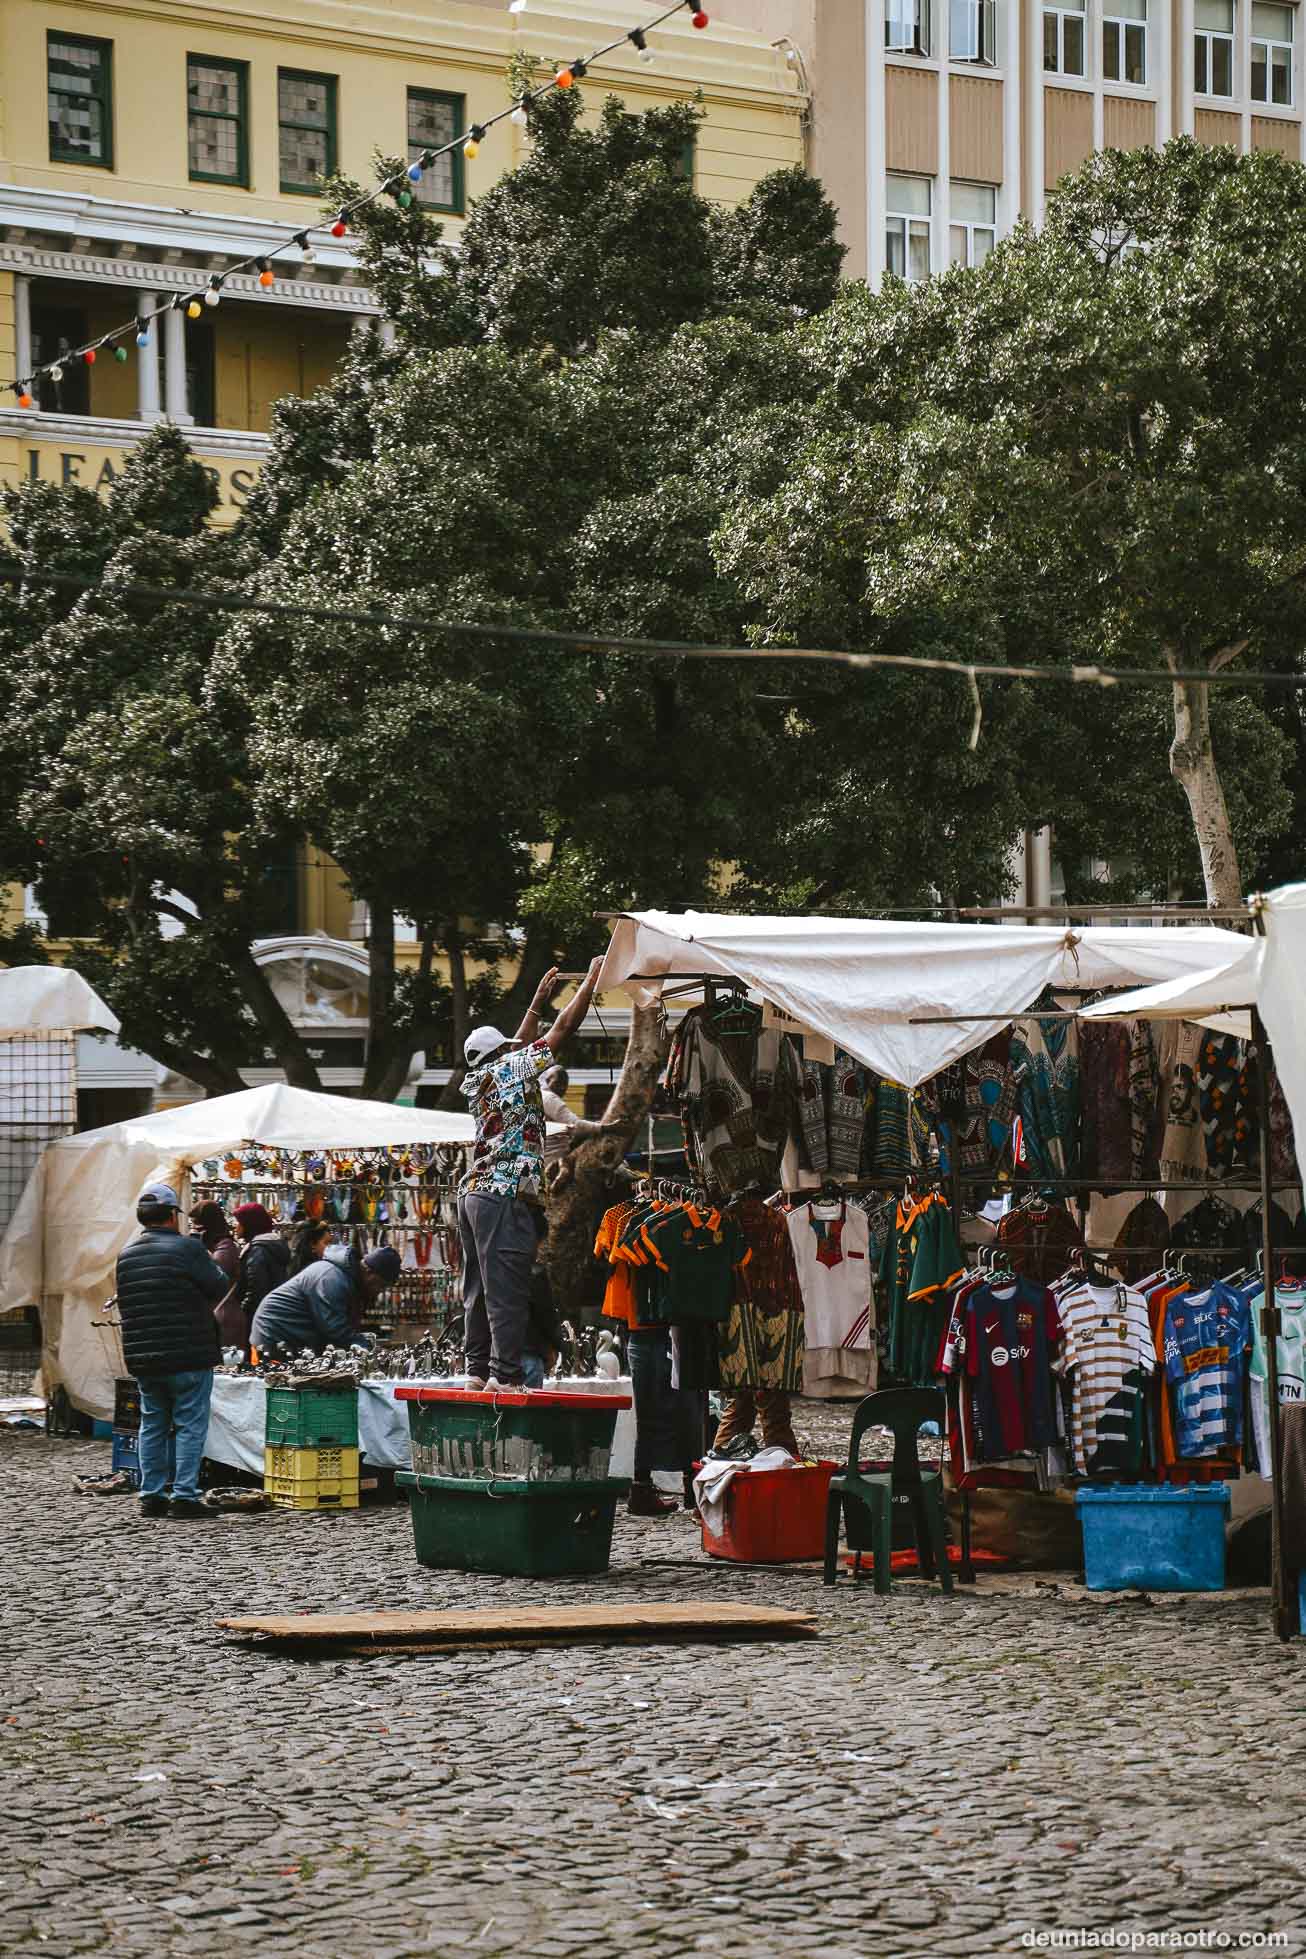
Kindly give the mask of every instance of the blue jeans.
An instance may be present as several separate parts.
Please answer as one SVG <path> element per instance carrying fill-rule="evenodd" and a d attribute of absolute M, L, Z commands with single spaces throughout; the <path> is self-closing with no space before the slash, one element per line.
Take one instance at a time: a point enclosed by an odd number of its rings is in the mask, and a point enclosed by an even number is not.
<path fill-rule="evenodd" d="M 545 1384 L 545 1365 L 544 1356 L 524 1350 L 521 1358 L 524 1386 L 533 1389 L 542 1389 Z"/>
<path fill-rule="evenodd" d="M 213 1379 L 213 1369 L 199 1369 L 168 1375 L 137 1377 L 141 1398 L 139 1449 L 142 1497 L 163 1496 L 168 1480 L 169 1432 L 176 1428 L 176 1464 L 173 1482 L 173 1498 L 195 1501 L 200 1497 L 199 1481 L 208 1428 Z"/>

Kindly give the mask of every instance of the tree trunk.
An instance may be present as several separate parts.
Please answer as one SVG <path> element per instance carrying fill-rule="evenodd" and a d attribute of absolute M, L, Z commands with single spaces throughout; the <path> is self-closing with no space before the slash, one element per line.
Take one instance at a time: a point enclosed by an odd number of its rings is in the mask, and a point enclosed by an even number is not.
<path fill-rule="evenodd" d="M 471 1021 L 466 973 L 464 945 L 455 925 L 451 925 L 445 936 L 444 947 L 449 961 L 452 1013 L 451 1052 L 452 1074 L 436 1103 L 440 1109 L 466 1113 L 466 1102 L 461 1092 L 461 1085 L 466 1073 L 464 1047 Z"/>
<path fill-rule="evenodd" d="M 635 1007 L 623 1065 L 603 1119 L 620 1125 L 602 1136 L 583 1141 L 566 1156 L 551 1195 L 549 1249 L 551 1283 L 560 1311 L 567 1317 L 579 1317 L 592 1295 L 594 1274 L 593 1243 L 595 1215 L 612 1189 L 614 1178 L 642 1120 L 648 1116 L 669 1048 L 669 1037 L 660 1006 Z"/>
<path fill-rule="evenodd" d="M 289 1085 L 320 1092 L 322 1086 L 318 1070 L 308 1054 L 305 1044 L 277 997 L 266 975 L 247 946 L 232 952 L 233 970 L 242 993 L 255 1016 L 277 1063 L 283 1070 Z"/>
<path fill-rule="evenodd" d="M 1170 751 L 1170 770 L 1186 795 L 1199 848 L 1208 907 L 1239 909 L 1243 902 L 1242 880 L 1223 788 L 1215 756 L 1210 723 L 1210 686 L 1205 680 L 1173 680 L 1174 735 Z M 1177 655 L 1168 651 L 1166 661 L 1173 671 L 1179 663 Z"/>
<path fill-rule="evenodd" d="M 496 1012 L 496 1023 L 509 1031 L 519 1025 L 531 1005 L 540 980 L 553 963 L 558 951 L 553 927 L 549 921 L 533 915 L 528 918 L 520 963 L 513 982 L 499 1003 Z"/>
<path fill-rule="evenodd" d="M 393 1061 L 393 1016 L 395 981 L 395 920 L 392 906 L 369 900 L 368 948 L 369 952 L 369 1022 L 366 1065 L 362 1090 L 363 1097 L 375 1097 Z"/>

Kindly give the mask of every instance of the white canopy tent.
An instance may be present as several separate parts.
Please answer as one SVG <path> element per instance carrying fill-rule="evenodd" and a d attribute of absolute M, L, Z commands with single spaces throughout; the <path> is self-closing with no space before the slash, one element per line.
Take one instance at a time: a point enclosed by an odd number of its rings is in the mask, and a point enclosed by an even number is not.
<path fill-rule="evenodd" d="M 0 1038 L 95 1029 L 116 1035 L 121 1025 L 114 1014 L 82 977 L 68 968 L 27 966 L 0 970 Z"/>
<path fill-rule="evenodd" d="M 756 917 L 649 911 L 622 915 L 615 927 L 599 982 L 600 990 L 622 987 L 646 1005 L 679 976 L 717 975 L 742 981 L 806 1028 L 824 1036 L 881 1074 L 914 1088 L 987 1039 L 1006 1018 L 1014 1018 L 1034 1002 L 1046 985 L 1096 988 L 1184 978 L 1236 962 L 1248 942 L 1236 932 L 1209 926 L 1097 927 L 974 925 L 835 918 Z"/>
<path fill-rule="evenodd" d="M 0 1246 L 0 1313 L 35 1302 L 41 1304 L 47 1392 L 62 1381 L 75 1405 L 96 1416 L 112 1414 L 114 1378 L 124 1372 L 118 1332 L 103 1320 L 103 1307 L 112 1294 L 116 1255 L 136 1232 L 135 1201 L 147 1181 L 166 1180 L 185 1198 L 192 1165 L 254 1143 L 289 1151 L 371 1148 L 420 1143 L 469 1143 L 475 1129 L 470 1115 L 401 1107 L 274 1084 L 149 1115 L 60 1139 L 48 1148 L 35 1168 Z"/>

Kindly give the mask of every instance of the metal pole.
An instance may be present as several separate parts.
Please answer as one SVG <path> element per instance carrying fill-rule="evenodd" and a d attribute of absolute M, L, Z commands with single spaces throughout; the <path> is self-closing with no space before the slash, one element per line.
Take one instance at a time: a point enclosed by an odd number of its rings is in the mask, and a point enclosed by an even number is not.
<path fill-rule="evenodd" d="M 1280 1640 L 1290 1639 L 1296 1630 L 1296 1610 L 1285 1597 L 1283 1552 L 1282 1459 L 1277 1342 L 1281 1315 L 1276 1303 L 1271 1206 L 1271 1140 L 1269 1110 L 1269 1075 L 1271 1052 L 1266 1029 L 1256 1006 L 1251 1007 L 1252 1035 L 1257 1055 L 1257 1096 L 1260 1142 L 1260 1163 L 1264 1273 L 1265 1284 L 1260 1319 L 1266 1350 L 1272 1490 L 1271 1623 Z"/>

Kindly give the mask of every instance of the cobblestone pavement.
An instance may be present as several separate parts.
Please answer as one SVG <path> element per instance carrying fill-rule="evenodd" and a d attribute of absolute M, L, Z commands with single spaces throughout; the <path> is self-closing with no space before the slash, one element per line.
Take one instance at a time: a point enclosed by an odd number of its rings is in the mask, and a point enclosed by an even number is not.
<path fill-rule="evenodd" d="M 0 1482 L 7 1505 L 2 1633 L 0 1952 L 291 1955 L 376 1959 L 418 1954 L 603 1959 L 706 1954 L 788 1959 L 1021 1952 L 1023 1932 L 1075 1926 L 1288 1934 L 1280 1950 L 1306 1951 L 1303 1767 L 1306 1643 L 1282 1647 L 1269 1635 L 1264 1594 L 1088 1602 L 1071 1587 L 992 1578 L 949 1601 L 921 1582 L 898 1582 L 888 1601 L 845 1581 L 830 1594 L 811 1570 L 708 1567 L 689 1522 L 619 1523 L 612 1572 L 602 1580 L 532 1583 L 427 1572 L 414 1562 L 406 1508 L 393 1504 L 338 1517 L 284 1513 L 179 1524 L 140 1521 L 133 1500 L 74 1496 L 72 1475 L 108 1467 L 109 1446 L 0 1432 Z M 238 1612 L 701 1598 L 765 1601 L 817 1611 L 819 1643 L 293 1661 L 244 1650 L 213 1630 L 215 1617 Z"/>

